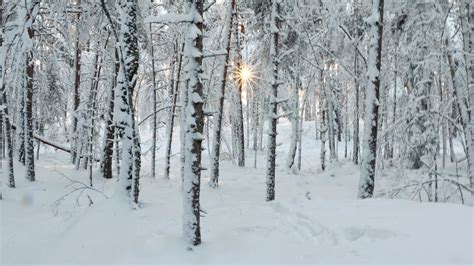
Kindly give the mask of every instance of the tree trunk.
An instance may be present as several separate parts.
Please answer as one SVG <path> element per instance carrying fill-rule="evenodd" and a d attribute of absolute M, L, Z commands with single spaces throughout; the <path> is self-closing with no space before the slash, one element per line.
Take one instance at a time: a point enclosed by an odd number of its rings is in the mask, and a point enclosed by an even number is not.
<path fill-rule="evenodd" d="M 322 69 L 321 68 L 320 75 L 320 96 L 319 103 L 321 116 L 320 121 L 320 143 L 321 141 L 320 150 L 320 161 L 321 169 L 323 172 L 326 168 L 326 150 L 327 134 L 326 134 L 328 130 L 327 121 L 327 102 L 325 90 L 326 90 L 324 82 L 324 73 Z"/>
<path fill-rule="evenodd" d="M 446 40 L 447 58 L 449 67 L 453 90 L 454 96 L 456 100 L 457 106 L 460 113 L 460 118 L 461 126 L 463 130 L 465 142 L 465 151 L 468 164 L 468 175 L 470 179 L 474 170 L 471 166 L 474 159 L 471 156 L 472 141 L 471 134 L 469 116 L 469 112 L 468 107 L 464 101 L 461 86 L 457 85 L 455 79 L 455 69 L 453 57 L 449 41 L 447 38 Z"/>
<path fill-rule="evenodd" d="M 175 68 L 176 60 L 178 63 L 176 82 L 174 80 L 174 72 L 172 76 L 173 77 L 172 81 L 171 81 L 173 85 L 172 90 L 172 103 L 170 115 L 169 120 L 169 124 L 168 139 L 165 158 L 166 161 L 165 166 L 165 178 L 169 179 L 171 163 L 171 148 L 173 136 L 174 127 L 174 123 L 176 110 L 176 106 L 178 95 L 181 78 L 181 73 L 183 57 L 184 49 L 184 42 L 180 50 L 176 41 L 176 58 L 172 64 L 173 69 Z"/>
<path fill-rule="evenodd" d="M 355 100 L 354 107 L 354 118 L 353 125 L 354 129 L 353 136 L 353 150 L 352 159 L 353 163 L 357 165 L 359 162 L 359 145 L 360 147 L 359 140 L 359 77 L 360 77 L 359 73 L 358 56 L 357 51 L 355 51 L 354 60 L 354 70 L 355 74 L 354 83 L 355 94 L 354 96 Z"/>
<path fill-rule="evenodd" d="M 216 122 L 214 127 L 215 129 L 214 133 L 213 146 L 212 160 L 211 165 L 211 177 L 209 183 L 211 187 L 218 187 L 219 171 L 219 163 L 220 155 L 221 139 L 222 129 L 223 113 L 227 76 L 228 68 L 230 64 L 230 49 L 232 34 L 232 28 L 234 16 L 236 15 L 236 0 L 232 0 L 229 4 L 227 15 L 226 28 L 224 32 L 226 35 L 224 46 L 226 50 L 226 54 L 223 60 L 223 66 L 221 80 L 219 86 L 220 89 L 218 97 L 218 111 L 215 115 Z"/>
<path fill-rule="evenodd" d="M 18 106 L 18 110 L 17 121 L 16 121 L 18 126 L 16 129 L 17 143 L 18 141 L 17 148 L 18 156 L 18 160 L 21 164 L 25 165 L 25 124 L 26 126 L 25 119 L 25 93 L 26 89 L 23 91 L 17 91 L 16 93 L 18 98 L 17 100 Z"/>
<path fill-rule="evenodd" d="M 372 10 L 370 27 L 369 32 L 369 43 L 368 74 L 366 102 L 366 115 L 364 128 L 363 149 L 362 165 L 360 179 L 358 197 L 363 199 L 372 197 L 374 189 L 377 147 L 378 118 L 380 79 L 381 60 L 382 48 L 383 16 L 384 6 L 384 0 L 372 0 Z"/>
<path fill-rule="evenodd" d="M 243 109 L 242 96 L 244 81 L 241 76 L 236 79 L 237 85 L 237 123 L 235 124 L 236 128 L 238 159 L 238 166 L 245 167 L 245 145 L 244 126 Z M 236 62 L 237 73 L 241 72 L 243 67 L 242 63 L 241 46 L 241 38 L 239 32 L 240 29 L 238 21 L 238 7 L 236 1 L 233 6 L 233 13 L 234 19 L 233 21 L 235 33 L 236 49 L 236 53 L 237 57 Z"/>
<path fill-rule="evenodd" d="M 201 164 L 202 142 L 204 138 L 203 133 L 204 122 L 203 101 L 202 67 L 203 61 L 203 0 L 190 0 L 190 16 L 194 19 L 189 23 L 186 41 L 185 56 L 188 64 L 186 67 L 186 85 L 188 92 L 188 98 L 186 104 L 186 117 L 185 132 L 185 148 L 184 169 L 183 192 L 183 232 L 186 242 L 192 245 L 199 245 L 201 242 L 200 217 L 200 186 L 201 172 L 202 168 Z"/>
<path fill-rule="evenodd" d="M 291 116 L 290 114 L 291 120 L 291 130 L 292 128 L 290 147 L 288 154 L 286 165 L 288 169 L 290 169 L 294 166 L 297 149 L 298 142 L 299 128 L 299 97 L 298 93 L 300 84 L 299 83 L 299 78 L 295 76 L 295 87 L 292 94 L 293 98 L 293 108 L 288 112 L 292 112 Z"/>
<path fill-rule="evenodd" d="M 75 48 L 74 71 L 74 80 L 73 103 L 73 113 L 72 132 L 71 151 L 72 163 L 75 165 L 78 154 L 77 150 L 78 140 L 78 110 L 80 102 L 80 95 L 81 73 L 81 59 L 82 51 L 80 41 L 79 32 L 79 26 L 76 29 L 76 44 Z M 77 20 L 79 25 L 81 15 L 80 11 L 77 15 Z M 77 0 L 77 6 L 80 7 L 81 5 L 81 0 Z"/>
<path fill-rule="evenodd" d="M 101 170 L 104 178 L 109 179 L 113 177 L 112 171 L 113 161 L 113 148 L 115 140 L 115 127 L 113 122 L 114 120 L 114 113 L 115 87 L 117 82 L 117 78 L 120 66 L 119 63 L 118 52 L 115 48 L 115 61 L 114 78 L 110 87 L 108 98 L 108 107 L 105 129 L 105 136 L 103 148 L 103 156 L 101 160 Z"/>
<path fill-rule="evenodd" d="M 30 181 L 35 181 L 34 150 L 34 143 L 33 134 L 34 130 L 33 115 L 33 81 L 34 73 L 33 50 L 33 45 L 34 31 L 32 27 L 33 22 L 36 15 L 37 8 L 35 7 L 31 9 L 31 13 L 27 13 L 27 28 L 28 42 L 30 42 L 29 50 L 26 53 L 26 75 L 27 77 L 25 95 L 25 154 L 26 178 Z M 36 5 L 38 3 L 32 3 L 32 5 Z"/>
<path fill-rule="evenodd" d="M 397 113 L 397 100 L 398 80 L 398 58 L 399 38 L 399 32 L 398 29 L 396 33 L 395 56 L 394 54 L 395 60 L 394 81 L 393 103 L 392 120 L 392 125 L 395 125 L 396 121 Z M 395 137 L 395 130 L 391 135 L 391 143 L 390 147 L 389 158 L 393 159 L 394 157 Z"/>
<path fill-rule="evenodd" d="M 468 21 L 468 36 L 466 36 L 469 44 L 467 54 L 466 56 L 468 68 L 468 87 L 470 107 L 470 137 L 471 139 L 470 146 L 469 176 L 471 191 L 474 187 L 474 112 L 473 108 L 474 104 L 474 5 L 471 1 L 466 1 L 466 6 Z M 473 193 L 470 194 L 473 196 Z"/>
<path fill-rule="evenodd" d="M 13 145 L 11 129 L 11 125 L 8 111 L 8 107 L 6 99 L 6 96 L 4 88 L 3 79 L 0 83 L 2 89 L 0 92 L 0 105 L 4 103 L 3 111 L 4 119 L 5 133 L 7 153 L 8 175 L 8 187 L 14 188 L 15 186 L 13 155 Z M 0 60 L 2 60 L 1 56 Z"/>
<path fill-rule="evenodd" d="M 272 66 L 271 94 L 270 99 L 270 107 L 269 124 L 270 126 L 268 135 L 267 158 L 267 162 L 266 185 L 267 185 L 266 200 L 271 201 L 275 199 L 275 175 L 276 165 L 275 161 L 276 157 L 276 138 L 277 134 L 278 106 L 279 69 L 280 60 L 279 55 L 279 43 L 281 22 L 280 13 L 280 0 L 272 0 L 272 7 L 270 27 L 271 34 L 270 55 Z"/>
<path fill-rule="evenodd" d="M 139 186 L 141 163 L 141 150 L 138 129 L 135 122 L 133 99 L 134 90 L 137 83 L 139 55 L 137 31 L 137 9 L 138 5 L 137 0 L 128 0 L 126 1 L 121 1 L 119 6 L 120 10 L 120 28 L 118 33 L 114 32 L 118 42 L 117 46 L 120 64 L 115 95 L 114 110 L 114 117 L 117 133 L 121 138 L 122 149 L 120 161 L 120 169 L 119 179 L 122 185 L 128 193 L 128 195 L 134 208 L 138 208 Z M 102 0 L 101 5 L 110 23 L 113 24 L 113 22 L 104 0 Z"/>
<path fill-rule="evenodd" d="M 152 67 L 152 74 L 153 104 L 152 127 L 152 136 L 151 159 L 151 176 L 156 179 L 156 174 L 155 169 L 156 171 L 155 163 L 156 165 L 156 160 L 157 126 L 157 99 L 156 76 L 155 62 L 154 51 L 154 45 L 152 24 L 151 22 L 149 26 L 150 32 L 151 59 Z M 174 85 L 172 83 L 171 87 Z"/>

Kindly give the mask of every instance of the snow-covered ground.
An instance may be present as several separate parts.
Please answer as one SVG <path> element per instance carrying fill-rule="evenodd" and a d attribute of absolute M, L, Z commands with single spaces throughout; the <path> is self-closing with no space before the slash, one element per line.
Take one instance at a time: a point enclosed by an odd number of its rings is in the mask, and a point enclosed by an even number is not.
<path fill-rule="evenodd" d="M 248 152 L 247 167 L 241 168 L 223 160 L 219 189 L 212 189 L 207 185 L 209 173 L 203 172 L 201 197 L 204 213 L 201 221 L 203 244 L 188 251 L 181 237 L 181 223 L 182 207 L 179 168 L 179 156 L 174 156 L 171 180 L 149 178 L 149 160 L 144 161 L 140 200 L 141 209 L 133 210 L 119 198 L 115 180 L 107 181 L 96 177 L 94 187 L 103 193 L 86 190 L 76 202 L 80 190 L 68 196 L 57 204 L 60 197 L 82 185 L 71 184 L 71 180 L 87 183 L 87 172 L 83 170 L 76 171 L 70 163 L 68 154 L 45 150 L 37 164 L 37 182 L 31 183 L 23 178 L 24 168 L 17 166 L 17 189 L 3 188 L 4 200 L 0 201 L 1 215 L 1 265 L 22 263 L 93 264 L 109 263 L 114 264 L 145 263 L 158 264 L 182 263 L 191 264 L 218 263 L 254 264 L 267 263 L 294 264 L 298 263 L 393 264 L 473 264 L 473 207 L 456 204 L 430 203 L 389 199 L 356 200 L 359 171 L 346 159 L 341 159 L 323 173 L 319 170 L 319 146 L 308 123 L 304 136 L 302 171 L 297 176 L 284 168 L 289 141 L 289 125 L 284 123 L 279 126 L 278 164 L 275 202 L 265 202 L 265 153 L 259 153 L 257 169 L 253 168 L 253 154 Z M 164 152 L 159 150 L 158 172 L 162 171 L 162 156 Z M 174 151 L 178 151 L 179 143 L 175 143 Z M 89 205 L 89 197 L 95 204 Z M 342 156 L 343 144 L 339 148 Z M 208 161 L 206 151 L 204 161 Z M 2 178 L 6 175 L 2 168 Z"/>

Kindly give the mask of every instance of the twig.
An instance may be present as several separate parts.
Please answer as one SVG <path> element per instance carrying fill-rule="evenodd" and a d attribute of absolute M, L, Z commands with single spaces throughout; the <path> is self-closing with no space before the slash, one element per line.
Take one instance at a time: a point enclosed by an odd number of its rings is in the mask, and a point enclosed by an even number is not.
<path fill-rule="evenodd" d="M 54 172 L 58 173 L 59 174 L 70 182 L 72 182 L 65 187 L 68 187 L 75 184 L 79 184 L 81 186 L 76 188 L 63 195 L 52 203 L 51 207 L 52 211 L 55 216 L 58 214 L 60 204 L 69 196 L 79 191 L 79 193 L 76 198 L 74 209 L 80 205 L 79 200 L 84 192 L 87 190 L 90 190 L 96 192 L 100 194 L 105 198 L 108 199 L 108 198 L 103 192 L 91 187 L 84 183 L 80 181 L 74 180 L 70 178 L 63 173 L 55 169 Z M 89 205 L 90 207 L 93 203 L 93 202 L 89 195 L 86 196 L 89 198 Z"/>

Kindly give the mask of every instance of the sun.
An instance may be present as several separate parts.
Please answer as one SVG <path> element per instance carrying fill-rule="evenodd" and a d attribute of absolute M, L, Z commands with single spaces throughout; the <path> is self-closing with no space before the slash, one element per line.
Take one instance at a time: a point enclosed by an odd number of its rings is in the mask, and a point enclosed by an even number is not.
<path fill-rule="evenodd" d="M 246 65 L 242 65 L 239 69 L 236 70 L 237 78 L 239 82 L 243 84 L 247 84 L 253 81 L 255 77 L 255 74 L 253 70 L 250 66 Z"/>
<path fill-rule="evenodd" d="M 252 71 L 249 67 L 245 66 L 243 66 L 240 72 L 241 79 L 243 82 L 247 82 L 251 80 L 253 75 Z"/>

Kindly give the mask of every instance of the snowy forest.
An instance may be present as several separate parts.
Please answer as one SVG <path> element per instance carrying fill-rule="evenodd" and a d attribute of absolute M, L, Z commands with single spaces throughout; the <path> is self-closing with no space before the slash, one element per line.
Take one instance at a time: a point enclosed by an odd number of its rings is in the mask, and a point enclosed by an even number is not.
<path fill-rule="evenodd" d="M 474 2 L 468 0 L 37 0 L 0 0 L 0 164 L 1 264 L 166 264 L 177 263 L 220 264 L 335 263 L 354 264 L 473 264 L 474 143 Z"/>

